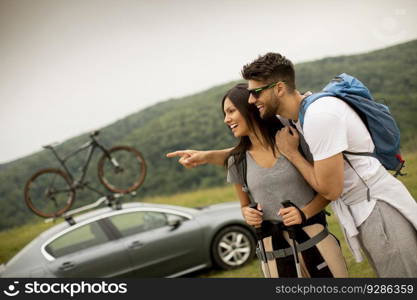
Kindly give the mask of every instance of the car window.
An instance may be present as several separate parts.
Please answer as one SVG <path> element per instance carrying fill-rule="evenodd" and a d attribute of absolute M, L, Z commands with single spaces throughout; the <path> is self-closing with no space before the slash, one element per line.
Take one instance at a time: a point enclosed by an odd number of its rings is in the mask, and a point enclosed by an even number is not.
<path fill-rule="evenodd" d="M 102 230 L 97 222 L 92 222 L 92 223 L 85 225 L 68 232 L 65 234 L 57 238 L 47 245 L 45 249 L 49 254 L 55 257 L 59 257 L 78 251 L 101 244 L 106 242 L 109 240 L 105 233 Z"/>
<path fill-rule="evenodd" d="M 167 218 L 165 214 L 160 212 L 140 211 L 138 212 L 126 213 L 117 215 L 109 218 L 110 220 L 123 236 L 127 236 L 143 232 L 162 227 L 167 225 Z"/>

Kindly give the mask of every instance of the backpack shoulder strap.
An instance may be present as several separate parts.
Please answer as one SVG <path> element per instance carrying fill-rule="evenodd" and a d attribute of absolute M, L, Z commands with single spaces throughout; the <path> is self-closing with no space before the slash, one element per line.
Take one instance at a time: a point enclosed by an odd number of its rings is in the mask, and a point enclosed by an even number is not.
<path fill-rule="evenodd" d="M 367 201 L 369 202 L 371 200 L 370 197 L 370 189 L 365 180 L 361 177 L 353 166 L 349 159 L 347 158 L 346 153 L 348 154 L 352 154 L 352 152 L 343 151 L 342 154 L 344 159 L 348 164 L 354 171 L 358 177 L 359 177 L 362 183 L 366 186 L 367 190 Z M 357 155 L 356 153 L 355 155 Z"/>
<path fill-rule="evenodd" d="M 246 193 L 248 193 L 247 194 L 249 198 L 251 206 L 252 205 L 256 204 L 256 203 L 253 198 L 248 187 L 247 180 L 247 164 L 246 153 L 245 153 L 242 160 L 237 165 L 238 172 L 240 177 L 241 177 L 242 187 L 242 191 Z"/>
<path fill-rule="evenodd" d="M 328 96 L 335 96 L 333 93 L 329 92 L 318 92 L 320 93 L 315 93 L 308 96 L 303 99 L 300 105 L 299 113 L 298 118 L 302 127 L 303 127 L 305 114 L 309 106 L 314 102 L 320 98 Z"/>

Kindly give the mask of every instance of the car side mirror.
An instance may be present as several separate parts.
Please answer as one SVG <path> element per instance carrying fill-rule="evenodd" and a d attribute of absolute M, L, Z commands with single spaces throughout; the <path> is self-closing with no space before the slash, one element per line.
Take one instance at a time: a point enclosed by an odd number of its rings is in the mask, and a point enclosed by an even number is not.
<path fill-rule="evenodd" d="M 173 228 L 171 229 L 176 229 L 178 227 L 182 224 L 182 219 L 178 217 L 171 217 L 170 219 L 169 217 L 167 221 L 168 225 L 169 226 Z"/>

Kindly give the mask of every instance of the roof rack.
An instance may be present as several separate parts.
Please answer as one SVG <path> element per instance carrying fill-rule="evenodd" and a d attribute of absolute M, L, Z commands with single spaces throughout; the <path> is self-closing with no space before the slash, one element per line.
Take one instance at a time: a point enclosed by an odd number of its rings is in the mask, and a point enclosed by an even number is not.
<path fill-rule="evenodd" d="M 45 223 L 52 222 L 59 218 L 64 218 L 70 226 L 77 224 L 73 218 L 75 214 L 89 210 L 99 206 L 104 203 L 104 204 L 113 209 L 118 210 L 122 209 L 122 205 L 120 199 L 121 198 L 127 195 L 133 196 L 137 195 L 135 191 L 128 194 L 121 194 L 119 193 L 107 195 L 100 198 L 95 202 L 75 209 L 67 211 L 61 215 L 56 217 L 45 219 Z"/>

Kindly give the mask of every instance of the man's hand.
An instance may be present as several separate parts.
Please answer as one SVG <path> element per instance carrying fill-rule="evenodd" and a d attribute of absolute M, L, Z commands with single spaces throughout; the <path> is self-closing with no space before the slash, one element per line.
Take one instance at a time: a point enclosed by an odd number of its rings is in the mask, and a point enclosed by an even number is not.
<path fill-rule="evenodd" d="M 243 216 L 245 220 L 248 224 L 252 226 L 257 227 L 261 226 L 263 213 L 262 213 L 260 204 L 259 203 L 257 209 L 251 208 L 249 206 L 245 206 L 241 208 Z"/>
<path fill-rule="evenodd" d="M 166 154 L 166 157 L 171 158 L 176 157 L 180 157 L 179 161 L 178 162 L 184 166 L 186 168 L 193 168 L 207 163 L 207 151 L 187 150 L 179 150 L 181 151 L 177 151 Z"/>
<path fill-rule="evenodd" d="M 290 160 L 292 155 L 298 152 L 299 141 L 300 139 L 299 135 L 297 130 L 288 126 L 278 131 L 275 137 L 276 144 L 280 153 Z"/>
<path fill-rule="evenodd" d="M 286 207 L 288 208 L 283 208 L 279 209 L 278 214 L 278 215 L 282 217 L 283 222 L 285 226 L 290 226 L 303 223 L 302 222 L 302 218 L 300 213 L 297 209 L 296 207 Z"/>

